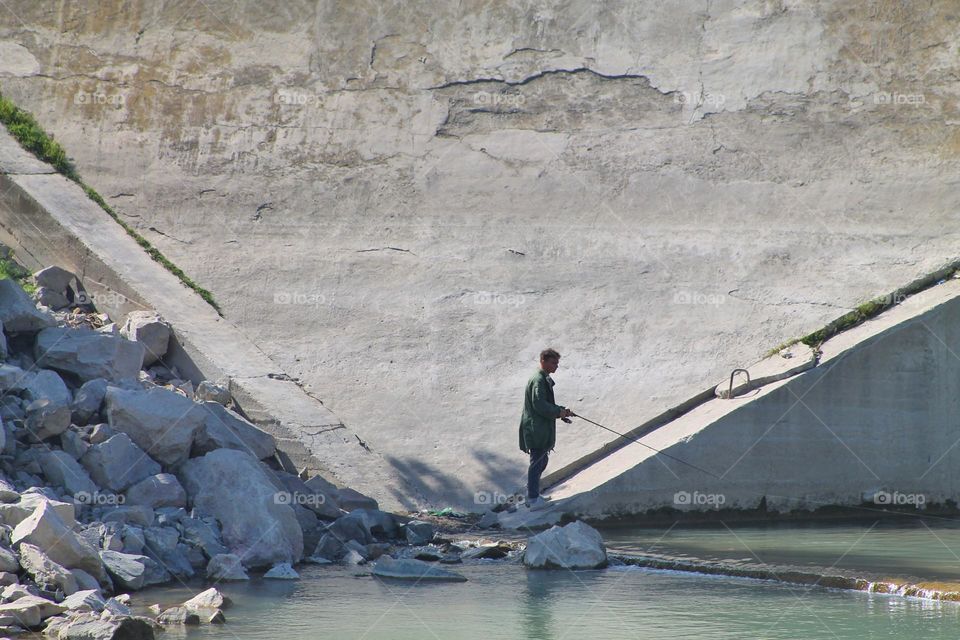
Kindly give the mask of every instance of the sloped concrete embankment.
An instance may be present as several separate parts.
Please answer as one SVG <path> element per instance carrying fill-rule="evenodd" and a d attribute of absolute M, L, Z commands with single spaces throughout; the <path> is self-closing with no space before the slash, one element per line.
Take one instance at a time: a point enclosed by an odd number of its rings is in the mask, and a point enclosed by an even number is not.
<path fill-rule="evenodd" d="M 120 319 L 132 310 L 153 309 L 173 325 L 175 338 L 165 361 L 195 383 L 208 379 L 225 383 L 246 417 L 275 437 L 290 469 L 311 471 L 372 494 L 385 509 L 401 508 L 403 495 L 390 467 L 377 455 L 363 448 L 341 420 L 297 385 L 233 325 L 217 315 L 212 308 L 153 260 L 77 186 L 21 149 L 7 133 L 0 130 L 0 240 L 12 247 L 26 267 L 34 269 L 53 264 L 65 267 L 75 273 L 98 309 Z"/>
<path fill-rule="evenodd" d="M 551 493 L 566 511 L 594 519 L 646 513 L 664 509 L 680 511 L 751 510 L 778 512 L 810 511 L 830 506 L 876 510 L 939 507 L 955 509 L 960 482 L 955 470 L 960 457 L 958 419 L 960 404 L 960 282 L 954 279 L 911 297 L 883 314 L 824 343 L 818 367 L 735 398 L 711 400 L 645 436 L 642 441 L 676 459 L 668 458 L 638 444 L 628 445 L 557 485 Z"/>

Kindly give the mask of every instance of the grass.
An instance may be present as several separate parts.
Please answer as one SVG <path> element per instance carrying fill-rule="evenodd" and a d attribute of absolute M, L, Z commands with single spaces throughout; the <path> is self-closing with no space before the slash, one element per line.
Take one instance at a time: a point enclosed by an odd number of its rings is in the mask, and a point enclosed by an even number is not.
<path fill-rule="evenodd" d="M 7 258 L 0 258 L 0 279 L 10 279 L 16 282 L 29 294 L 33 294 L 37 288 L 31 277 L 31 273 L 14 260 L 12 255 Z"/>
<path fill-rule="evenodd" d="M 53 166 L 57 171 L 80 186 L 89 198 L 96 203 L 140 245 L 152 259 L 160 264 L 174 275 L 187 287 L 195 292 L 209 304 L 222 316 L 222 311 L 209 291 L 201 287 L 166 257 L 145 238 L 123 220 L 119 216 L 92 187 L 84 183 L 63 147 L 42 129 L 31 114 L 18 107 L 0 92 L 0 121 L 23 148 L 31 152 L 39 159 Z M 0 263 L 0 275 L 4 267 Z"/>

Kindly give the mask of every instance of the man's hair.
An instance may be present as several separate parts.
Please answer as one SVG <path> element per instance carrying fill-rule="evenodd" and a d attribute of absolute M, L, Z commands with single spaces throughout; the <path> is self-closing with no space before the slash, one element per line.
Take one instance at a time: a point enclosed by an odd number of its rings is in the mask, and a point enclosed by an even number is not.
<path fill-rule="evenodd" d="M 543 360 L 550 359 L 555 360 L 559 360 L 561 356 L 557 351 L 552 348 L 547 348 L 540 352 L 540 359 Z"/>

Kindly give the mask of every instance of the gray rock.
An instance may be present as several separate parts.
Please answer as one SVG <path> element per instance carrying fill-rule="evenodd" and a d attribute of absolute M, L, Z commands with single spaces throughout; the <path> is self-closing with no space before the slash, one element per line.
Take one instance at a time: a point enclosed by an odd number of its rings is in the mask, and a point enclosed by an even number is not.
<path fill-rule="evenodd" d="M 144 348 L 138 343 L 118 337 L 107 335 L 83 328 L 78 329 L 57 327 L 52 327 L 41 331 L 38 335 L 35 347 L 35 355 L 38 366 L 53 369 L 66 374 L 71 374 L 83 382 L 97 378 L 104 378 L 113 382 L 136 380 L 141 366 Z"/>
<path fill-rule="evenodd" d="M 329 561 L 337 561 L 345 555 L 346 551 L 344 544 L 336 535 L 329 533 L 325 533 L 320 539 L 312 555 L 315 558 L 322 558 Z"/>
<path fill-rule="evenodd" d="M 9 526 L 14 527 L 32 514 L 41 503 L 49 503 L 67 525 L 72 528 L 76 523 L 74 504 L 50 499 L 46 496 L 35 492 L 25 491 L 17 502 L 0 504 L 0 521 Z"/>
<path fill-rule="evenodd" d="M 263 575 L 263 578 L 268 579 L 274 579 L 295 580 L 300 578 L 299 574 L 297 573 L 289 563 L 278 563 Z"/>
<path fill-rule="evenodd" d="M 16 600 L 0 605 L 0 627 L 20 626 L 32 629 L 38 628 L 44 620 L 61 613 L 67 609 L 63 606 L 44 598 L 33 595 L 24 595 Z"/>
<path fill-rule="evenodd" d="M 219 449 L 199 458 L 193 458 L 183 464 L 178 475 L 187 492 L 189 505 L 215 518 L 221 523 L 223 540 L 230 550 L 243 558 L 246 567 L 258 567 L 283 562 L 296 563 L 303 556 L 303 541 L 302 532 L 291 507 L 277 502 L 275 488 L 254 456 L 235 450 Z"/>
<path fill-rule="evenodd" d="M 37 303 L 52 310 L 58 310 L 70 306 L 70 301 L 67 296 L 61 293 L 45 287 L 40 287 L 34 292 L 34 297 Z"/>
<path fill-rule="evenodd" d="M 18 578 L 16 574 L 11 572 L 6 572 L 0 571 L 0 587 L 4 587 L 9 585 L 18 583 Z"/>
<path fill-rule="evenodd" d="M 14 583 L 3 588 L 0 598 L 4 602 L 11 602 L 27 595 L 40 595 L 40 590 L 35 586 Z"/>
<path fill-rule="evenodd" d="M 606 566 L 607 562 L 606 550 L 601 536 L 596 530 L 582 522 L 576 521 L 563 527 L 555 526 L 528 539 L 527 545 L 523 558 L 524 565 L 532 568 L 559 569 L 591 569 Z"/>
<path fill-rule="evenodd" d="M 376 509 L 355 509 L 348 515 L 362 518 L 371 534 L 378 538 L 396 539 L 400 533 L 399 525 L 393 515 Z"/>
<path fill-rule="evenodd" d="M 115 492 L 123 491 L 148 477 L 159 474 L 162 470 L 159 464 L 138 447 L 126 433 L 119 433 L 100 443 L 92 445 L 80 461 L 90 474 L 93 480 L 100 486 Z"/>
<path fill-rule="evenodd" d="M 160 388 L 155 388 L 145 391 L 126 390 L 115 387 L 108 387 L 105 399 L 106 413 L 110 426 L 117 431 L 126 433 L 137 445 L 162 464 L 172 466 L 187 460 L 195 437 L 203 427 L 206 415 L 200 405 L 175 392 Z"/>
<path fill-rule="evenodd" d="M 31 544 L 23 543 L 19 545 L 20 561 L 24 569 L 33 579 L 38 586 L 49 591 L 62 590 L 64 594 L 68 596 L 79 591 L 78 583 L 75 577 L 68 569 L 52 560 L 39 548 Z"/>
<path fill-rule="evenodd" d="M 339 507 L 345 511 L 350 512 L 357 509 L 363 509 L 378 510 L 379 506 L 376 500 L 357 491 L 348 487 L 338 489 L 336 498 Z"/>
<path fill-rule="evenodd" d="M 99 414 L 105 396 L 109 381 L 103 378 L 95 378 L 84 383 L 77 392 L 71 405 L 72 421 L 78 425 L 86 425 Z"/>
<path fill-rule="evenodd" d="M 113 616 L 103 617 L 99 614 L 91 612 L 83 612 L 71 617 L 58 618 L 46 626 L 45 635 L 58 640 L 154 640 L 156 636 L 152 621 L 143 617 L 121 616 Z"/>
<path fill-rule="evenodd" d="M 240 558 L 234 554 L 219 554 L 211 558 L 206 569 L 206 575 L 208 579 L 219 581 L 239 581 L 248 580 L 249 576 L 244 568 Z"/>
<path fill-rule="evenodd" d="M 214 587 L 210 587 L 182 604 L 187 609 L 193 611 L 202 611 L 212 609 L 222 609 L 231 606 L 231 600 Z"/>
<path fill-rule="evenodd" d="M 191 611 L 184 607 L 172 607 L 164 611 L 157 618 L 157 622 L 163 625 L 200 625 L 200 616 L 195 612 Z"/>
<path fill-rule="evenodd" d="M 47 399 L 38 399 L 27 405 L 25 426 L 32 439 L 39 442 L 62 433 L 70 426 L 70 410 L 68 406 L 54 403 Z"/>
<path fill-rule="evenodd" d="M 481 529 L 498 528 L 500 527 L 498 513 L 491 511 L 486 511 L 477 523 L 477 527 Z"/>
<path fill-rule="evenodd" d="M 99 444 L 107 440 L 118 433 L 106 423 L 100 423 L 93 426 L 90 430 L 89 440 L 92 445 Z"/>
<path fill-rule="evenodd" d="M 133 311 L 128 316 L 120 332 L 122 336 L 130 340 L 135 341 L 143 345 L 145 350 L 142 366 L 147 367 L 161 359 L 166 353 L 172 332 L 170 324 L 160 318 L 159 314 L 149 311 Z"/>
<path fill-rule="evenodd" d="M 46 328 L 55 326 L 56 322 L 52 316 L 38 310 L 30 298 L 17 283 L 10 279 L 0 279 L 0 318 L 4 331 L 14 333 L 34 333 Z"/>
<path fill-rule="evenodd" d="M 127 505 L 144 505 L 155 509 L 161 507 L 186 507 L 186 493 L 180 483 L 174 475 L 165 473 L 150 476 L 133 485 L 125 493 Z"/>
<path fill-rule="evenodd" d="M 30 402 L 41 399 L 47 399 L 56 405 L 69 406 L 73 400 L 71 393 L 62 379 L 55 371 L 43 369 L 33 373 L 25 382 L 21 393 L 24 399 Z"/>
<path fill-rule="evenodd" d="M 203 430 L 198 433 L 194 445 L 193 455 L 201 455 L 220 448 L 230 448 L 250 453 L 258 459 L 272 457 L 276 450 L 276 443 L 273 437 L 259 429 L 236 413 L 215 402 L 205 402 L 199 405 L 203 408 L 205 417 Z"/>
<path fill-rule="evenodd" d="M 146 505 L 124 505 L 126 504 L 107 508 L 100 514 L 100 518 L 104 523 L 114 522 L 124 525 L 135 525 L 146 528 L 152 526 L 155 521 L 155 511 Z"/>
<path fill-rule="evenodd" d="M 86 453 L 90 446 L 72 426 L 61 434 L 61 444 L 63 451 L 77 461 Z"/>
<path fill-rule="evenodd" d="M 39 547 L 51 560 L 67 568 L 76 568 L 85 570 L 96 576 L 102 575 L 103 568 L 96 549 L 84 540 L 76 535 L 58 514 L 51 503 L 44 501 L 39 504 L 32 514 L 17 525 L 11 535 L 11 540 L 14 545 L 26 543 Z"/>
<path fill-rule="evenodd" d="M 325 519 L 335 519 L 345 515 L 338 507 L 336 501 L 324 492 L 311 487 L 297 476 L 286 472 L 270 470 L 269 477 L 274 481 L 274 485 L 286 494 L 284 498 L 288 500 L 288 504 L 295 504 L 308 508 L 318 516 Z"/>
<path fill-rule="evenodd" d="M 86 471 L 74 458 L 64 451 L 54 450 L 48 450 L 40 453 L 38 459 L 42 470 L 45 477 L 50 484 L 61 487 L 71 496 L 83 503 L 82 496 L 92 496 L 99 490 Z"/>
<path fill-rule="evenodd" d="M 144 535 L 146 543 L 146 553 L 157 561 L 174 576 L 185 577 L 192 577 L 194 573 L 193 567 L 182 552 L 178 544 L 179 540 L 179 534 L 175 529 L 167 527 L 149 527 L 144 530 Z"/>
<path fill-rule="evenodd" d="M 4 478 L 0 478 L 0 504 L 16 503 L 20 498 L 20 494 L 8 480 Z"/>
<path fill-rule="evenodd" d="M 80 569 L 72 569 L 71 572 L 76 580 L 80 589 L 83 590 L 98 590 L 100 586 L 99 580 L 87 572 Z M 104 581 L 108 583 L 109 579 L 105 574 L 104 577 Z"/>
<path fill-rule="evenodd" d="M 417 520 L 415 520 L 405 524 L 403 528 L 406 541 L 410 544 L 415 545 L 421 545 L 429 543 L 433 538 L 435 534 L 433 526 L 429 523 Z"/>
<path fill-rule="evenodd" d="M 157 522 L 158 526 L 177 526 L 183 519 L 188 518 L 185 508 L 180 507 L 160 507 L 155 510 L 157 518 Z"/>
<path fill-rule="evenodd" d="M 206 557 L 211 559 L 216 556 L 230 553 L 228 549 L 222 542 L 221 534 L 216 527 L 198 518 L 182 518 L 179 523 L 178 527 L 181 533 L 181 539 L 185 542 L 202 550 Z"/>
<path fill-rule="evenodd" d="M 468 581 L 465 577 L 455 572 L 442 569 L 428 563 L 413 559 L 395 559 L 390 556 L 383 556 L 374 563 L 372 574 L 379 577 L 406 580 L 412 580 L 420 582 L 444 581 L 461 582 Z"/>
<path fill-rule="evenodd" d="M 35 373 L 26 371 L 19 367 L 6 363 L 0 364 L 0 390 L 5 391 L 12 391 L 16 393 L 21 393 L 29 383 Z M 0 325 L 1 330 L 3 325 Z"/>
<path fill-rule="evenodd" d="M 128 554 L 142 554 L 144 548 L 146 543 L 142 528 L 134 525 L 124 525 L 122 531 L 121 537 L 123 542 L 123 548 L 120 550 Z"/>
<path fill-rule="evenodd" d="M 131 554 L 107 550 L 100 551 L 100 556 L 108 573 L 121 588 L 131 590 L 138 590 L 147 585 L 161 583 L 167 580 L 158 580 L 154 577 L 157 572 L 156 562 L 147 556 Z"/>
<path fill-rule="evenodd" d="M 75 611 L 87 611 L 99 613 L 104 610 L 105 602 L 98 589 L 78 590 L 63 600 L 60 604 L 68 610 Z"/>
<path fill-rule="evenodd" d="M 65 294 L 69 286 L 75 278 L 74 274 L 56 265 L 52 265 L 44 268 L 34 273 L 33 278 L 37 286 L 47 288 L 59 293 Z"/>
<path fill-rule="evenodd" d="M 206 401 L 215 402 L 224 406 L 228 406 L 231 400 L 231 395 L 228 389 L 224 386 L 219 385 L 208 380 L 203 380 L 198 385 L 195 394 L 196 399 L 200 401 Z"/>
<path fill-rule="evenodd" d="M 348 549 L 341 560 L 345 564 L 353 566 L 366 564 L 366 558 L 355 549 Z"/>
<path fill-rule="evenodd" d="M 326 531 L 342 542 L 350 540 L 356 540 L 362 544 L 366 544 L 376 541 L 369 528 L 368 521 L 359 514 L 355 515 L 352 513 L 341 517 L 327 526 Z"/>

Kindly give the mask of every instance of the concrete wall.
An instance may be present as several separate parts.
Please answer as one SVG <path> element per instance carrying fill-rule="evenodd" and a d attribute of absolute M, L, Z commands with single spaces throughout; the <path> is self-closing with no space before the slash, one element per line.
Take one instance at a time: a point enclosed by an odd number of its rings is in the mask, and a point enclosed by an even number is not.
<path fill-rule="evenodd" d="M 633 444 L 557 486 L 555 498 L 571 497 L 573 510 L 596 517 L 642 513 L 663 507 L 709 511 L 715 508 L 757 509 L 763 499 L 769 511 L 806 511 L 833 505 L 885 507 L 884 495 L 910 509 L 914 501 L 928 506 L 960 503 L 960 282 L 952 280 L 914 297 L 895 309 L 826 343 L 818 367 L 735 400 L 715 399 L 641 440 L 645 443 L 710 473 L 705 473 Z M 690 503 L 675 500 L 678 491 L 685 494 Z"/>
<path fill-rule="evenodd" d="M 690 398 L 784 340 L 817 328 L 853 306 L 955 259 L 958 216 L 955 59 L 959 28 L 953 2 L 698 0 L 606 2 L 533 0 L 447 2 L 190 0 L 128 1 L 7 0 L 0 14 L 0 82 L 5 93 L 34 113 L 74 156 L 80 171 L 131 224 L 217 297 L 228 320 L 394 466 L 409 494 L 469 507 L 475 491 L 511 490 L 522 484 L 524 459 L 515 445 L 522 386 L 544 345 L 566 354 L 557 377 L 558 399 L 615 428 L 629 429 Z M 551 468 L 558 468 L 605 444 L 610 434 L 591 426 L 564 428 Z"/>

